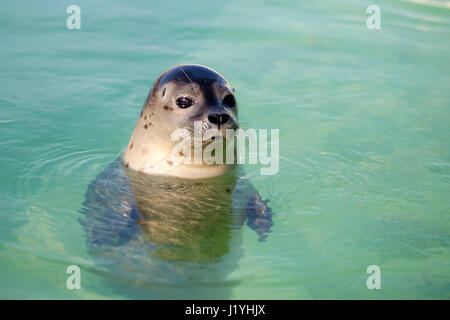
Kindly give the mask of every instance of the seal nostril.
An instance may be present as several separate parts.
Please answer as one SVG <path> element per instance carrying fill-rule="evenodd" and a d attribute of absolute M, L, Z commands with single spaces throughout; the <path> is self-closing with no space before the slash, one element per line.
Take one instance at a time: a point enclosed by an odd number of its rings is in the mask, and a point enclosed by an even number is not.
<path fill-rule="evenodd" d="M 214 124 L 218 124 L 220 119 L 220 116 L 215 114 L 211 115 L 209 115 L 208 118 L 209 121 Z"/>
<path fill-rule="evenodd" d="M 222 116 L 221 114 L 220 123 L 223 124 L 224 124 L 228 122 L 230 118 L 231 117 L 227 114 L 223 114 Z"/>

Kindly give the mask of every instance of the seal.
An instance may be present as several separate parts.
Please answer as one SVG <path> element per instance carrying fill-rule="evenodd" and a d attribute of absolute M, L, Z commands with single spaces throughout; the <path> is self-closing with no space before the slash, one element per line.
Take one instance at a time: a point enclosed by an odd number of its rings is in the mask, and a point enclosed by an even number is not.
<path fill-rule="evenodd" d="M 237 106 L 232 87 L 223 76 L 211 69 L 200 65 L 177 65 L 165 71 L 157 80 L 150 91 L 129 142 L 124 158 L 125 165 L 135 170 L 149 174 L 160 174 L 188 178 L 210 178 L 224 173 L 234 168 L 233 164 L 207 164 L 203 161 L 202 163 L 185 165 L 182 158 L 175 162 L 172 158 L 172 152 L 176 146 L 176 141 L 172 141 L 171 134 L 176 130 L 182 128 L 187 130 L 191 135 L 194 131 L 194 121 L 201 123 L 201 130 L 215 129 L 224 137 L 227 129 L 234 129 L 238 128 L 237 117 Z M 180 158 L 184 157 L 183 153 L 179 152 Z M 195 155 L 192 150 L 191 156 Z"/>
<path fill-rule="evenodd" d="M 143 291 L 134 298 L 212 298 L 209 291 L 202 287 L 197 290 L 190 289 L 206 276 L 202 270 L 208 270 L 208 278 L 223 282 L 237 265 L 240 256 L 241 226 L 245 223 L 256 232 L 260 241 L 265 241 L 272 226 L 272 211 L 246 178 L 242 168 L 233 164 L 186 163 L 181 161 L 177 163 L 172 159 L 174 146 L 173 131 L 182 128 L 191 135 L 195 130 L 194 122 L 200 122 L 202 130 L 213 129 L 223 136 L 227 129 L 238 129 L 238 108 L 232 87 L 223 76 L 211 69 L 200 65 L 177 65 L 167 70 L 156 80 L 149 93 L 139 116 L 125 152 L 109 165 L 89 184 L 81 211 L 84 216 L 79 220 L 86 232 L 86 239 L 90 254 L 116 278 L 124 280 L 115 286 L 123 291 L 127 287 L 133 293 L 139 286 Z M 228 292 L 220 289 L 214 298 L 227 299 Z M 203 140 L 201 146 L 206 148 L 210 143 Z M 173 284 L 160 286 L 160 282 Z"/>

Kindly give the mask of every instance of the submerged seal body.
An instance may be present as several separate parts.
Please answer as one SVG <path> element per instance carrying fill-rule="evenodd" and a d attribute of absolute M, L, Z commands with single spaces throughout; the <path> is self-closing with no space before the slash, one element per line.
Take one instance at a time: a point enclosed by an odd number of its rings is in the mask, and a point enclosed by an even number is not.
<path fill-rule="evenodd" d="M 88 187 L 82 211 L 84 217 L 80 220 L 86 231 L 89 250 L 92 255 L 99 258 L 112 272 L 128 279 L 127 283 L 151 284 L 156 289 L 155 281 L 172 282 L 174 278 L 180 283 L 196 281 L 205 275 L 192 266 L 206 263 L 216 271 L 208 271 L 213 278 L 224 279 L 236 265 L 239 254 L 239 229 L 244 222 L 257 233 L 260 240 L 264 240 L 272 225 L 272 212 L 249 182 L 234 164 L 174 163 L 170 155 L 176 142 L 172 138 L 172 131 L 181 128 L 192 134 L 195 120 L 200 122 L 203 129 L 216 129 L 219 135 L 223 135 L 226 129 L 238 128 L 236 103 L 232 87 L 221 75 L 209 68 L 198 65 L 179 65 L 166 70 L 156 81 L 149 93 L 125 152 L 106 168 Z M 166 297 L 160 287 L 153 294 L 143 295 L 147 297 Z M 187 156 L 179 151 L 181 159 Z M 227 298 L 220 294 L 217 298 Z M 208 145 L 202 140 L 202 146 Z M 166 296 L 173 298 L 170 292 Z"/>

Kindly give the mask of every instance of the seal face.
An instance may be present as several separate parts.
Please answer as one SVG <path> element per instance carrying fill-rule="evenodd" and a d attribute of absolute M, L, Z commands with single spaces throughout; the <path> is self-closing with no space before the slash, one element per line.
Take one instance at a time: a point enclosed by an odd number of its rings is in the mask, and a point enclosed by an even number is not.
<path fill-rule="evenodd" d="M 215 71 L 207 67 L 199 65 L 177 65 L 165 71 L 155 82 L 149 93 L 140 115 L 124 156 L 124 165 L 135 170 L 151 174 L 159 174 L 190 178 L 203 178 L 217 176 L 232 169 L 234 165 L 220 164 L 175 164 L 169 157 L 176 144 L 171 138 L 171 134 L 176 130 L 182 128 L 193 134 L 195 121 L 200 122 L 203 130 L 215 129 L 224 136 L 227 129 L 238 129 L 237 116 L 237 105 L 232 88 L 226 79 Z"/>

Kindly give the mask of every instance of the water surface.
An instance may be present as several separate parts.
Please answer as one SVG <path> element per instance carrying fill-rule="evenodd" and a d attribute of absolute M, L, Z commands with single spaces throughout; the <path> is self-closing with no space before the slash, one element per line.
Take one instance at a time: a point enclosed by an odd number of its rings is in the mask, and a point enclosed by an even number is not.
<path fill-rule="evenodd" d="M 79 221 L 87 185 L 124 150 L 151 85 L 160 73 L 176 63 L 200 63 L 223 73 L 236 90 L 241 122 L 248 128 L 280 128 L 280 171 L 274 176 L 260 176 L 258 167 L 246 166 L 247 177 L 262 196 L 269 199 L 274 215 L 273 231 L 265 242 L 259 242 L 256 233 L 248 227 L 241 228 L 239 253 L 224 278 L 216 282 L 204 271 L 205 284 L 194 287 L 196 291 L 222 298 L 286 299 L 349 298 L 450 298 L 449 196 L 450 190 L 450 74 L 450 6 L 448 1 L 376 1 L 381 8 L 382 30 L 367 30 L 366 23 L 368 1 L 291 1 L 163 2 L 77 1 L 82 15 L 81 30 L 68 30 L 65 26 L 69 1 L 0 1 L 0 180 L 0 298 L 125 298 L 146 297 L 141 287 L 130 285 L 126 289 L 112 285 L 118 275 L 99 264 L 86 247 L 86 233 Z M 66 289 L 66 266 L 78 264 L 82 271 L 82 290 Z M 366 268 L 374 263 L 382 269 L 382 290 L 368 290 Z M 192 287 L 175 277 L 162 285 L 181 296 Z M 136 257 L 143 265 L 148 256 Z"/>

